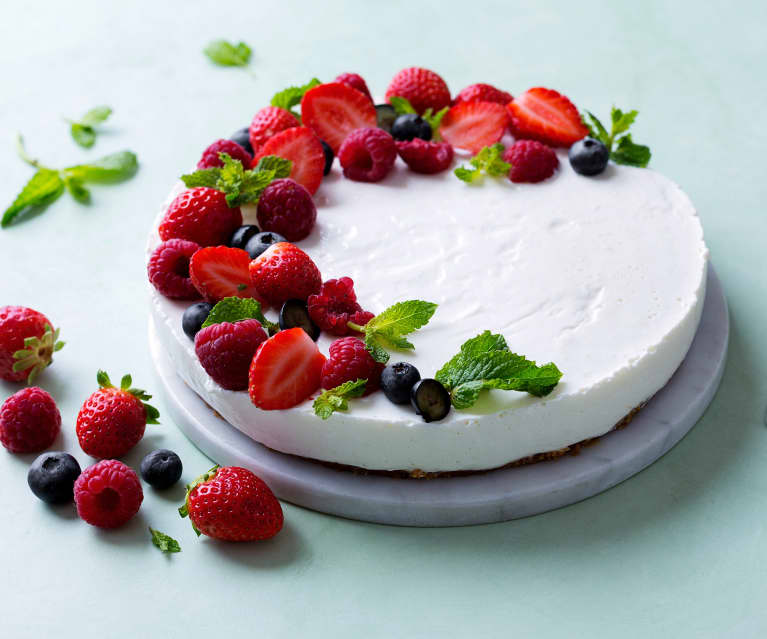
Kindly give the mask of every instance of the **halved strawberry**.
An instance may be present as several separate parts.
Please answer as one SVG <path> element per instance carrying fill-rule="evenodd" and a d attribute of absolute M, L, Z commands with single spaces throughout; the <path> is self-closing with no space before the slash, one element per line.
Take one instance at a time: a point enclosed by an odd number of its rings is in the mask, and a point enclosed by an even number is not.
<path fill-rule="evenodd" d="M 254 158 L 252 166 L 256 166 L 261 157 L 268 155 L 275 155 L 291 161 L 293 166 L 289 177 L 303 186 L 312 194 L 316 192 L 322 181 L 325 164 L 325 158 L 323 149 L 319 139 L 312 130 L 306 127 L 293 127 L 276 134 L 267 141 L 260 149 Z"/>
<path fill-rule="evenodd" d="M 317 345 L 302 328 L 297 327 L 281 331 L 261 344 L 252 360 L 249 373 L 249 394 L 252 402 L 258 407 L 264 410 L 286 409 L 295 406 L 305 400 L 320 387 L 322 369 L 326 358 L 319 350 Z"/>
<path fill-rule="evenodd" d="M 510 116 L 512 134 L 519 139 L 533 139 L 549 145 L 569 147 L 575 142 L 587 136 L 589 132 L 583 123 L 576 107 L 567 97 L 553 90 L 541 87 L 535 87 L 514 98 L 507 106 Z"/>
<path fill-rule="evenodd" d="M 317 86 L 306 92 L 301 103 L 301 113 L 304 124 L 309 127 L 337 153 L 342 143 L 349 133 L 355 129 L 377 127 L 376 108 L 365 95 L 343 83 L 334 82 Z"/>
<path fill-rule="evenodd" d="M 251 281 L 249 270 L 250 256 L 245 250 L 223 246 L 213 246 L 201 249 L 195 252 L 191 258 L 189 266 L 190 276 L 193 284 L 206 301 L 214 303 L 224 298 L 233 296 L 246 298 L 250 297 L 257 298 L 256 290 Z"/>
<path fill-rule="evenodd" d="M 439 131 L 442 138 L 455 147 L 465 149 L 475 153 L 479 152 L 483 147 L 493 145 L 501 139 L 508 125 L 508 115 L 504 106 L 493 102 L 462 102 L 450 108 L 442 120 Z"/>

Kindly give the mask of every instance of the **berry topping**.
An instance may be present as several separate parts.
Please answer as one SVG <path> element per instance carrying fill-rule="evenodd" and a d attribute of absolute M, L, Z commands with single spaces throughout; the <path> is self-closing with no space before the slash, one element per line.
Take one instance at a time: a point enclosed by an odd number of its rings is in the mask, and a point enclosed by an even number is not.
<path fill-rule="evenodd" d="M 74 484 L 81 472 L 80 465 L 74 457 L 64 452 L 46 452 L 37 457 L 30 467 L 27 477 L 28 484 L 33 493 L 44 502 L 52 504 L 60 504 L 72 501 L 74 492 Z"/>
<path fill-rule="evenodd" d="M 276 307 L 281 307 L 283 303 L 289 299 L 305 300 L 311 295 L 318 292 L 322 284 L 320 271 L 308 255 L 295 245 L 287 242 L 281 242 L 271 246 L 258 257 L 250 262 L 249 269 L 253 285 L 259 297 Z"/>
<path fill-rule="evenodd" d="M 430 107 L 435 113 L 450 104 L 451 98 L 449 90 L 443 79 L 433 71 L 417 67 L 413 67 L 402 70 L 395 75 L 387 89 L 385 97 L 387 101 L 393 96 L 399 96 L 407 99 L 419 114 L 423 114 Z"/>
<path fill-rule="evenodd" d="M 322 146 L 325 159 L 325 165 L 323 171 L 323 175 L 326 176 L 330 173 L 335 155 L 331 147 L 323 140 L 320 140 Z"/>
<path fill-rule="evenodd" d="M 226 297 L 258 297 L 251 283 L 248 268 L 250 261 L 250 256 L 245 250 L 223 246 L 210 246 L 196 252 L 190 262 L 190 273 L 193 284 L 205 300 L 209 302 L 216 302 Z"/>
<path fill-rule="evenodd" d="M 377 126 L 389 133 L 391 133 L 394 122 L 397 118 L 397 111 L 389 104 L 375 104 L 377 122 Z"/>
<path fill-rule="evenodd" d="M 0 408 L 0 443 L 11 453 L 30 453 L 42 451 L 52 445 L 60 430 L 61 417 L 55 402 L 49 393 L 37 387 L 27 387 L 17 392 L 6 399 Z"/>
<path fill-rule="evenodd" d="M 313 195 L 321 184 L 325 166 L 325 155 L 320 141 L 310 128 L 304 127 L 295 127 L 277 134 L 265 143 L 254 159 L 254 167 L 263 156 L 274 155 L 291 161 L 292 165 L 289 177 L 303 186 Z"/>
<path fill-rule="evenodd" d="M 396 404 L 409 404 L 411 399 L 411 391 L 413 387 L 421 378 L 420 374 L 416 367 L 406 362 L 400 362 L 387 365 L 383 370 L 381 376 L 381 389 L 389 400 Z"/>
<path fill-rule="evenodd" d="M 508 126 L 508 115 L 504 106 L 491 102 L 462 102 L 450 108 L 442 120 L 440 130 L 442 138 L 454 146 L 476 153 L 486 146 L 491 146 L 501 139 Z"/>
<path fill-rule="evenodd" d="M 397 150 L 399 155 L 412 171 L 424 174 L 434 174 L 448 169 L 452 163 L 454 155 L 453 147 L 449 143 L 441 142 L 428 142 L 417 138 L 410 141 L 396 141 Z"/>
<path fill-rule="evenodd" d="M 242 215 L 239 207 L 230 208 L 227 204 L 225 194 L 217 190 L 204 187 L 197 187 L 183 192 L 172 201 L 167 210 L 159 227 L 159 235 L 162 240 L 183 239 L 195 242 L 201 246 L 223 245 L 228 242 L 232 234 L 242 223 Z"/>
<path fill-rule="evenodd" d="M 149 281 L 163 296 L 174 299 L 194 299 L 199 298 L 199 294 L 192 282 L 189 272 L 189 266 L 191 258 L 201 247 L 191 240 L 171 239 L 160 244 L 151 254 L 147 268 Z"/>
<path fill-rule="evenodd" d="M 137 513 L 143 500 L 143 492 L 137 475 L 132 469 L 118 460 L 111 459 L 101 461 L 83 471 L 74 484 L 74 496 L 79 517 L 89 524 L 103 528 L 116 528 L 126 523 Z"/>
<path fill-rule="evenodd" d="M 250 166 L 252 159 L 252 154 L 247 151 L 239 144 L 231 140 L 219 139 L 206 148 L 197 164 L 197 169 L 202 169 L 214 167 L 223 167 L 225 163 L 219 158 L 219 153 L 226 153 L 234 159 L 238 160 L 246 167 Z"/>
<path fill-rule="evenodd" d="M 61 349 L 65 343 L 58 341 L 59 329 L 54 330 L 51 323 L 45 315 L 31 308 L 18 306 L 0 306 L 0 379 L 15 382 L 26 381 L 31 384 L 38 374 L 52 362 L 53 353 Z"/>
<path fill-rule="evenodd" d="M 349 320 L 358 325 L 363 326 L 373 317 L 372 313 L 363 310 L 357 300 L 352 279 L 348 277 L 343 277 L 339 279 L 332 279 L 323 283 L 319 293 L 308 297 L 308 309 L 311 319 L 324 331 L 337 336 L 345 336 L 354 332 L 348 327 Z"/>
<path fill-rule="evenodd" d="M 304 124 L 314 130 L 317 136 L 328 143 L 336 154 L 344 140 L 352 131 L 361 128 L 376 127 L 376 111 L 370 99 L 358 91 L 342 83 L 336 82 L 317 86 L 306 92 L 301 103 L 301 111 Z"/>
<path fill-rule="evenodd" d="M 256 225 L 250 224 L 239 227 L 234 231 L 228 243 L 229 247 L 244 249 L 248 242 L 253 236 L 257 235 L 260 231 Z"/>
<path fill-rule="evenodd" d="M 308 312 L 307 303 L 301 300 L 292 299 L 285 302 L 282 307 L 279 314 L 279 329 L 286 330 L 291 328 L 300 327 L 316 342 L 319 337 L 321 330 L 312 320 Z"/>
<path fill-rule="evenodd" d="M 310 233 L 316 222 L 317 212 L 311 195 L 307 189 L 291 179 L 287 178 L 273 181 L 264 191 L 259 200 L 257 208 L 257 217 L 259 225 L 266 231 L 278 233 L 289 241 L 294 242 L 305 239 Z"/>
<path fill-rule="evenodd" d="M 534 140 L 520 140 L 504 151 L 502 159 L 511 165 L 509 177 L 512 182 L 519 183 L 525 182 L 536 183 L 544 180 L 553 175 L 559 164 L 556 154 L 552 148 Z"/>
<path fill-rule="evenodd" d="M 511 130 L 515 138 L 534 139 L 549 145 L 568 147 L 589 134 L 575 105 L 565 96 L 553 90 L 540 87 L 530 89 L 516 97 L 507 106 L 511 119 Z"/>
<path fill-rule="evenodd" d="M 326 389 L 332 389 L 346 382 L 362 379 L 367 379 L 364 395 L 368 395 L 379 388 L 383 364 L 375 361 L 366 347 L 364 342 L 356 337 L 349 336 L 335 340 L 329 347 L 329 357 L 322 368 L 322 387 Z"/>
<path fill-rule="evenodd" d="M 397 150 L 393 138 L 380 128 L 366 128 L 352 131 L 344 141 L 339 151 L 338 155 L 345 177 L 356 181 L 377 182 L 386 177 L 393 167 L 397 156 Z"/>
<path fill-rule="evenodd" d="M 167 449 L 157 449 L 146 455 L 141 461 L 140 470 L 141 477 L 149 484 L 157 489 L 166 489 L 172 486 L 180 479 L 183 469 L 182 462 L 177 454 Z"/>
<path fill-rule="evenodd" d="M 250 368 L 248 389 L 251 400 L 256 406 L 264 410 L 276 410 L 289 408 L 297 405 L 305 400 L 320 387 L 321 376 L 325 359 L 312 338 L 301 328 L 296 327 L 281 331 L 263 343 L 254 356 Z"/>
<path fill-rule="evenodd" d="M 453 100 L 453 105 L 463 102 L 494 102 L 504 106 L 513 100 L 513 96 L 507 92 L 498 89 L 491 85 L 483 83 L 477 83 L 469 86 L 460 91 Z"/>
<path fill-rule="evenodd" d="M 212 324 L 200 330 L 195 337 L 195 351 L 202 366 L 211 378 L 224 389 L 234 391 L 248 389 L 248 373 L 251 361 L 258 348 L 268 337 L 259 321 L 255 319 L 245 319 L 234 323 L 226 322 Z"/>
<path fill-rule="evenodd" d="M 336 77 L 335 82 L 341 83 L 359 91 L 369 98 L 372 102 L 372 97 L 365 81 L 359 74 L 353 73 L 343 73 Z"/>
<path fill-rule="evenodd" d="M 251 238 L 246 245 L 245 249 L 249 254 L 250 258 L 254 259 L 258 257 L 272 245 L 281 242 L 287 242 L 286 238 L 277 233 L 271 232 L 261 232 Z"/>
<path fill-rule="evenodd" d="M 237 130 L 230 136 L 230 140 L 238 144 L 248 153 L 252 156 L 253 154 L 253 148 L 250 142 L 249 131 L 249 127 L 244 127 Z"/>
<path fill-rule="evenodd" d="M 419 115 L 411 113 L 407 113 L 398 116 L 394 121 L 391 128 L 391 134 L 396 140 L 409 141 L 415 138 L 419 138 L 427 141 L 432 139 L 433 132 L 430 124 Z"/>
<path fill-rule="evenodd" d="M 427 378 L 419 381 L 412 386 L 410 395 L 411 403 L 418 415 L 421 415 L 425 422 L 439 421 L 445 418 L 450 411 L 451 405 L 451 398 L 449 393 L 439 381 Z"/>
<path fill-rule="evenodd" d="M 267 106 L 258 111 L 254 117 L 249 129 L 249 139 L 254 154 L 258 154 L 263 145 L 272 137 L 278 133 L 290 128 L 300 126 L 299 122 L 294 115 L 287 110 L 276 106 Z"/>
<path fill-rule="evenodd" d="M 604 171 L 609 161 L 610 154 L 605 144 L 591 137 L 586 137 L 572 144 L 568 155 L 570 164 L 575 171 L 581 175 L 590 176 L 596 175 Z"/>
<path fill-rule="evenodd" d="M 190 339 L 194 340 L 195 336 L 199 331 L 204 323 L 213 307 L 213 305 L 207 302 L 199 302 L 188 307 L 184 312 L 182 318 L 182 328 L 184 332 Z"/>

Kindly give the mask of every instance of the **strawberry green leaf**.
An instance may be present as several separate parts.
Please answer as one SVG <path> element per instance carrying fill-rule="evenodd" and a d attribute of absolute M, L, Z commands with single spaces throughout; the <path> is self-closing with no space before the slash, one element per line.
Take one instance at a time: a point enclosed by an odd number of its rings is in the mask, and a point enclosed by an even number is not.
<path fill-rule="evenodd" d="M 367 380 L 365 379 L 358 379 L 353 381 L 348 381 L 332 389 L 326 390 L 314 400 L 313 407 L 315 414 L 324 420 L 329 418 L 335 410 L 348 411 L 348 399 L 363 396 Z"/>
<path fill-rule="evenodd" d="M 186 493 L 184 503 L 178 509 L 180 517 L 184 518 L 189 516 L 189 503 L 191 494 L 196 487 L 214 478 L 219 469 L 219 465 L 215 465 L 213 468 L 199 476 L 191 483 L 186 486 Z M 200 532 L 192 521 L 192 526 L 196 534 L 200 536 Z"/>

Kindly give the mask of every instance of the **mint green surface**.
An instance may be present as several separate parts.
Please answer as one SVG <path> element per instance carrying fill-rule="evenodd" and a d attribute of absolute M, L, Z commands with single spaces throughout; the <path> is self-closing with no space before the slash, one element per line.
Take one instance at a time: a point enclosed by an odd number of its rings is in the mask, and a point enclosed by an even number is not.
<path fill-rule="evenodd" d="M 161 494 L 148 489 L 139 515 L 121 531 L 101 532 L 79 521 L 71 507 L 48 508 L 29 493 L 24 475 L 33 456 L 14 456 L 0 449 L 0 566 L 0 634 L 4 637 L 361 637 L 762 637 L 767 635 L 767 496 L 767 432 L 763 423 L 767 393 L 765 237 L 767 189 L 763 166 L 767 10 L 763 2 L 296 2 L 154 2 L 6 2 L 0 24 L 0 135 L 0 202 L 9 204 L 32 171 L 13 156 L 13 133 L 24 132 L 30 153 L 57 167 L 125 148 L 137 151 L 142 166 L 134 179 L 122 185 L 93 187 L 93 204 L 81 207 L 65 195 L 44 213 L 0 233 L 0 304 L 25 304 L 47 312 L 68 344 L 39 382 L 57 398 L 63 418 L 62 446 L 88 464 L 74 437 L 75 417 L 102 366 L 115 378 L 129 371 L 140 387 L 157 388 L 147 349 L 147 309 L 143 249 L 148 229 L 172 183 L 210 141 L 243 126 L 277 89 L 312 78 L 330 79 L 342 71 L 359 71 L 379 95 L 395 71 L 414 64 L 439 70 L 454 91 L 476 81 L 490 81 L 516 93 L 534 85 L 552 86 L 569 95 L 580 106 L 606 117 L 611 104 L 640 110 L 634 138 L 653 147 L 652 166 L 679 182 L 699 208 L 711 254 L 731 305 L 732 327 L 729 362 L 722 387 L 703 419 L 675 449 L 638 476 L 586 502 L 526 520 L 464 529 L 404 529 L 345 521 L 285 504 L 286 529 L 271 542 L 236 546 L 198 538 L 175 510 L 183 495 L 181 486 Z M 125 460 L 136 467 L 144 453 L 158 446 L 176 449 L 185 463 L 184 480 L 189 481 L 211 464 L 163 418 Z M 213 67 L 201 52 L 207 41 L 221 37 L 246 40 L 253 48 L 252 72 Z M 74 145 L 62 116 L 76 117 L 100 103 L 115 109 L 91 151 Z M 148 524 L 179 539 L 184 552 L 165 558 L 150 543 Z M 0 400 L 18 387 L 0 383 Z M 164 413 L 163 397 L 152 402 Z"/>

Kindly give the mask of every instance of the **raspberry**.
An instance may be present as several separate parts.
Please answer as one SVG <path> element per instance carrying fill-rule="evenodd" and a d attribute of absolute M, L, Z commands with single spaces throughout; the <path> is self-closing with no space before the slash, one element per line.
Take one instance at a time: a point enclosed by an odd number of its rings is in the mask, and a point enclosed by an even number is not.
<path fill-rule="evenodd" d="M 412 171 L 424 174 L 434 174 L 445 170 L 450 167 L 454 154 L 452 145 L 444 142 L 428 142 L 418 138 L 408 141 L 396 141 L 396 147 L 399 155 Z"/>
<path fill-rule="evenodd" d="M 559 163 L 555 152 L 549 147 L 537 141 L 531 140 L 519 140 L 503 152 L 503 160 L 512 165 L 509 178 L 514 183 L 524 182 L 535 183 L 545 180 L 553 174 Z"/>
<path fill-rule="evenodd" d="M 494 102 L 505 105 L 513 100 L 513 96 L 507 92 L 498 89 L 489 84 L 481 83 L 477 83 L 469 86 L 460 91 L 453 100 L 453 105 L 463 102 L 475 102 L 479 101 L 490 102 Z"/>
<path fill-rule="evenodd" d="M 402 70 L 395 75 L 388 88 L 385 95 L 387 102 L 391 96 L 398 96 L 408 99 L 416 111 L 421 115 L 429 107 L 435 112 L 450 105 L 451 98 L 449 90 L 443 79 L 435 72 L 421 68 L 413 67 Z"/>
<path fill-rule="evenodd" d="M 91 525 L 103 528 L 116 528 L 130 520 L 138 511 L 143 500 L 143 492 L 136 472 L 118 460 L 103 460 L 83 471 L 74 484 L 74 497 L 79 517 Z"/>
<path fill-rule="evenodd" d="M 274 106 L 267 106 L 258 111 L 254 117 L 249 129 L 250 142 L 253 149 L 254 155 L 258 153 L 262 145 L 270 138 L 276 134 L 289 128 L 300 126 L 300 124 L 294 115 L 285 109 Z"/>
<path fill-rule="evenodd" d="M 246 169 L 249 168 L 252 161 L 252 156 L 239 144 L 231 140 L 223 139 L 219 139 L 206 148 L 197 164 L 197 169 L 217 167 L 223 167 L 223 162 L 219 157 L 219 153 L 226 153 L 234 159 L 239 160 Z"/>
<path fill-rule="evenodd" d="M 49 393 L 37 387 L 27 387 L 7 398 L 0 408 L 0 443 L 12 453 L 28 453 L 41 451 L 51 446 L 60 431 L 61 417 L 54 400 Z"/>
<path fill-rule="evenodd" d="M 382 180 L 392 169 L 397 156 L 397 151 L 395 143 L 391 135 L 380 129 L 374 128 L 363 128 L 351 132 L 346 138 L 339 149 L 338 157 L 346 177 L 355 181 L 374 182 Z"/>
<path fill-rule="evenodd" d="M 257 349 L 268 337 L 257 319 L 247 319 L 233 323 L 225 322 L 210 325 L 200 330 L 195 337 L 195 351 L 201 364 L 210 377 L 224 389 L 236 391 L 248 389 L 248 375 L 251 362 Z"/>
<path fill-rule="evenodd" d="M 328 358 L 322 368 L 322 388 L 327 389 L 334 388 L 346 382 L 362 378 L 368 379 L 364 395 L 372 393 L 380 387 L 380 379 L 384 364 L 375 361 L 366 348 L 364 342 L 355 337 L 345 337 L 334 341 L 330 346 Z"/>
<path fill-rule="evenodd" d="M 324 282 L 318 294 L 309 296 L 307 303 L 310 317 L 322 330 L 334 335 L 344 336 L 354 332 L 346 325 L 350 321 L 363 327 L 374 315 L 362 309 L 357 300 L 352 279 L 348 277 L 343 277 L 339 279 L 332 279 Z"/>
<path fill-rule="evenodd" d="M 189 263 L 193 254 L 200 249 L 199 245 L 192 241 L 179 239 L 171 239 L 162 243 L 153 251 L 147 266 L 149 280 L 156 289 L 164 296 L 174 299 L 197 299 L 200 295 L 193 284 L 189 274 Z"/>
<path fill-rule="evenodd" d="M 258 202 L 257 213 L 258 224 L 261 230 L 278 233 L 291 242 L 303 240 L 308 236 L 315 224 L 317 215 L 316 209 L 311 195 L 307 189 L 293 180 L 288 178 L 273 181 L 263 192 Z"/>
<path fill-rule="evenodd" d="M 258 257 L 249 263 L 249 271 L 252 282 L 259 297 L 278 309 L 288 299 L 305 300 L 320 290 L 322 283 L 320 271 L 308 255 L 295 245 L 287 242 L 280 242 L 272 245 Z"/>
<path fill-rule="evenodd" d="M 369 98 L 372 102 L 372 97 L 365 81 L 359 74 L 353 73 L 343 73 L 336 77 L 335 82 L 339 82 L 359 91 Z"/>
<path fill-rule="evenodd" d="M 26 381 L 31 384 L 35 377 L 52 362 L 53 353 L 61 349 L 64 344 L 58 341 L 58 329 L 54 330 L 50 321 L 46 316 L 33 309 L 19 306 L 0 306 L 0 379 L 15 382 Z"/>
<path fill-rule="evenodd" d="M 197 187 L 183 192 L 172 201 L 167 210 L 159 227 L 159 234 L 162 240 L 183 239 L 195 242 L 202 247 L 225 245 L 235 230 L 242 225 L 242 215 L 239 207 L 230 208 L 226 202 L 225 195 L 221 192 L 207 187 Z"/>

